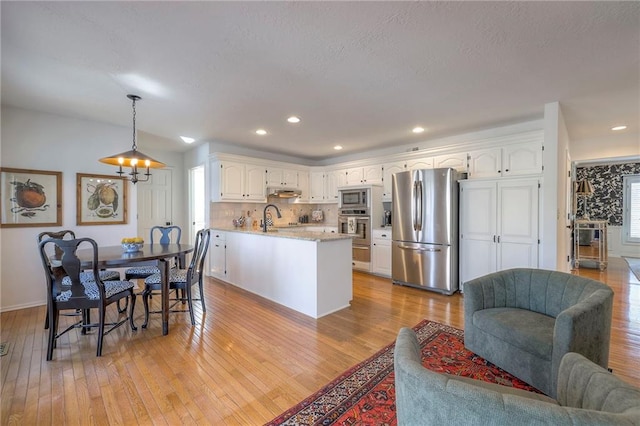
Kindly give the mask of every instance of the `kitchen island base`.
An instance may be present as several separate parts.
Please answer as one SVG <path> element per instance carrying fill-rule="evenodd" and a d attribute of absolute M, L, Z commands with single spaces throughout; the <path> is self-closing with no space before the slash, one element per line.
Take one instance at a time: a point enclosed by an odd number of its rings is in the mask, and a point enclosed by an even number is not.
<path fill-rule="evenodd" d="M 351 238 L 338 238 L 336 234 L 313 235 L 296 233 L 292 238 L 284 233 L 226 232 L 226 259 L 227 279 L 229 283 L 314 318 L 318 318 L 349 306 L 353 294 L 352 285 Z"/>

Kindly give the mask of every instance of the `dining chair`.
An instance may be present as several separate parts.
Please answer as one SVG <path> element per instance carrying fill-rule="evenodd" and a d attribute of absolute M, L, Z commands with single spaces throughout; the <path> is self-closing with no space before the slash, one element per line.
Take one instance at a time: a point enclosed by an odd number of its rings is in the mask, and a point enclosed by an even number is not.
<path fill-rule="evenodd" d="M 62 230 L 60 231 L 45 231 L 40 233 L 37 238 L 38 244 L 46 239 L 60 239 L 67 240 L 77 238 L 73 230 Z M 99 270 L 99 276 L 102 281 L 120 280 L 120 274 L 118 271 L 108 270 Z M 92 271 L 83 272 L 79 275 L 81 280 L 94 280 L 94 276 Z M 49 329 L 49 316 L 47 311 L 44 329 Z M 54 250 L 55 254 L 60 257 L 62 253 L 60 249 L 56 246 Z M 68 278 L 64 278 L 62 284 L 67 286 L 71 284 Z M 79 315 L 76 313 L 64 314 L 67 315 Z M 49 268 L 55 268 L 55 266 L 49 265 Z M 56 273 L 60 273 L 59 269 Z"/>
<path fill-rule="evenodd" d="M 169 284 L 169 290 L 176 290 L 175 298 L 171 299 L 173 303 L 170 308 L 170 312 L 186 312 L 186 310 L 172 309 L 179 303 L 187 303 L 190 316 L 191 324 L 195 326 L 195 320 L 193 308 L 193 301 L 200 301 L 203 313 L 206 313 L 203 286 L 203 271 L 204 261 L 208 249 L 210 237 L 210 229 L 203 229 L 197 232 L 195 244 L 195 250 L 191 259 L 188 269 L 176 268 L 170 269 Z M 145 288 L 142 294 L 145 311 L 145 320 L 141 327 L 147 328 L 149 317 L 149 299 L 153 291 L 157 291 L 161 289 L 161 274 L 157 273 L 150 276 L 145 279 Z M 198 283 L 200 294 L 200 298 L 196 299 L 192 297 L 192 287 Z M 154 311 L 151 313 L 158 313 L 161 311 Z M 180 296 L 179 291 L 183 294 Z"/>
<path fill-rule="evenodd" d="M 153 226 L 150 231 L 150 243 L 154 245 L 154 234 L 159 232 L 161 236 L 159 240 L 159 244 L 180 243 L 181 233 L 181 227 L 173 225 L 171 226 Z M 125 279 L 129 280 L 132 279 L 143 279 L 160 272 L 158 268 L 154 266 L 141 266 L 137 267 L 132 267 L 125 270 Z"/>
<path fill-rule="evenodd" d="M 136 300 L 132 281 L 104 281 L 100 279 L 98 268 L 98 247 L 95 241 L 89 238 L 67 239 L 45 239 L 39 243 L 39 251 L 44 269 L 47 276 L 47 287 L 48 291 L 47 302 L 49 325 L 47 357 L 47 361 L 53 360 L 53 352 L 58 338 L 75 328 L 81 328 L 84 335 L 87 329 L 98 327 L 97 356 L 102 356 L 103 336 L 128 321 L 132 331 L 137 330 L 133 320 L 133 314 Z M 125 318 L 113 323 L 106 324 L 106 308 L 111 304 L 125 297 L 131 297 L 131 308 L 129 314 Z M 92 266 L 90 270 L 96 280 L 83 280 L 81 276 L 83 269 L 76 252 L 80 246 L 87 247 L 91 250 Z M 58 334 L 58 329 L 60 313 L 66 310 L 81 310 L 82 318 Z M 93 308 L 98 309 L 98 323 L 91 323 L 86 313 Z M 61 254 L 52 269 L 50 256 L 51 247 Z M 105 331 L 105 325 L 112 326 Z M 66 280 L 69 284 L 62 283 Z"/>
<path fill-rule="evenodd" d="M 179 244 L 181 236 L 181 227 L 174 225 L 169 226 L 153 226 L 150 231 L 150 244 L 154 244 L 154 234 L 160 234 L 159 244 L 167 244 L 174 243 Z M 144 279 L 161 271 L 155 266 L 149 265 L 151 266 L 138 266 L 127 268 L 125 271 L 125 280 L 140 279 Z M 125 300 L 125 305 L 122 309 L 118 301 L 118 309 L 120 313 L 123 313 L 127 308 L 128 301 Z M 175 268 L 175 264 L 171 266 Z M 184 265 L 180 264 L 181 268 Z"/>

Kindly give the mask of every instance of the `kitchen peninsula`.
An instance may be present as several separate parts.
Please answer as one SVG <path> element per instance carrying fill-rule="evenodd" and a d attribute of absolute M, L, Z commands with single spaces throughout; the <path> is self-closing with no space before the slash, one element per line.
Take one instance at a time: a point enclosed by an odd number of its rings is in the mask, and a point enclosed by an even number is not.
<path fill-rule="evenodd" d="M 243 228 L 217 227 L 211 231 L 224 234 L 226 249 L 226 272 L 225 281 L 314 318 L 318 318 L 349 306 L 352 296 L 352 269 L 351 258 L 352 242 L 351 237 L 343 234 L 280 229 L 270 233 Z"/>

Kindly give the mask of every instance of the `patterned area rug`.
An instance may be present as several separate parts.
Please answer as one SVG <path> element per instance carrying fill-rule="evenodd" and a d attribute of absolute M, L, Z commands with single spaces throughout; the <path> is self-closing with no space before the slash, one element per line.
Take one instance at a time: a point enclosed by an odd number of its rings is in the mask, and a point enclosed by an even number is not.
<path fill-rule="evenodd" d="M 395 402 L 395 390 L 393 364 L 394 342 L 388 345 L 370 358 L 350 369 L 314 394 L 269 422 L 266 426 L 288 425 L 396 425 Z M 539 391 L 464 348 L 463 331 L 440 323 L 424 320 L 412 329 L 416 331 L 422 352 L 422 362 L 425 367 L 433 371 L 469 377 L 476 379 L 535 392 Z"/>
<path fill-rule="evenodd" d="M 640 280 L 640 258 L 628 257 L 625 256 L 624 258 L 628 265 L 631 270 L 637 279 Z"/>
<path fill-rule="evenodd" d="M 4 343 L 0 343 L 0 356 L 3 356 L 7 354 L 8 353 L 9 343 L 7 342 L 2 342 Z"/>

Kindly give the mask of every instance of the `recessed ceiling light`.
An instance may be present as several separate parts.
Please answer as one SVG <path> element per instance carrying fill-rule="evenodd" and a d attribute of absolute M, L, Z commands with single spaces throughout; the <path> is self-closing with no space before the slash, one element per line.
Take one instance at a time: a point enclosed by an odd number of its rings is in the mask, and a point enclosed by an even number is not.
<path fill-rule="evenodd" d="M 287 121 L 290 123 L 296 124 L 294 123 L 298 123 L 302 120 L 299 117 L 295 116 L 291 116 L 287 118 Z"/>
<path fill-rule="evenodd" d="M 193 138 L 184 136 L 180 136 L 180 137 L 185 143 L 190 144 L 194 142 L 196 140 Z"/>
<path fill-rule="evenodd" d="M 336 145 L 335 147 L 334 145 L 334 150 L 341 150 L 344 148 L 340 145 Z"/>
<path fill-rule="evenodd" d="M 620 125 L 618 126 L 612 127 L 611 130 L 616 131 L 624 130 L 628 127 L 625 125 Z"/>
<path fill-rule="evenodd" d="M 266 135 L 267 133 L 267 131 L 263 129 L 259 129 L 255 131 L 256 134 L 261 135 Z"/>
<path fill-rule="evenodd" d="M 420 126 L 413 128 L 412 131 L 414 133 L 418 133 L 416 134 L 424 132 L 426 130 L 422 127 L 418 127 Z"/>

